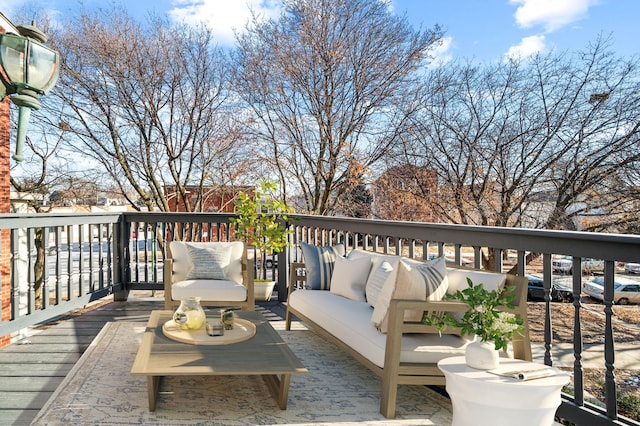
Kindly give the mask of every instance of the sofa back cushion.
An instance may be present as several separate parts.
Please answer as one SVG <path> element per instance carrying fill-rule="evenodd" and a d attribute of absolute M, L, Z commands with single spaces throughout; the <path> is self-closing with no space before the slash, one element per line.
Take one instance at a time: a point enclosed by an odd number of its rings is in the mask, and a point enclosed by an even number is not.
<path fill-rule="evenodd" d="M 502 290 L 505 284 L 507 276 L 506 274 L 485 271 L 464 269 L 465 268 L 447 268 L 448 284 L 448 288 L 447 292 L 452 294 L 459 290 L 463 290 L 468 288 L 467 278 L 471 279 L 474 285 L 483 284 L 483 288 L 488 291 L 497 290 Z"/>
<path fill-rule="evenodd" d="M 306 273 L 306 285 L 308 289 L 317 290 L 329 290 L 336 257 L 345 255 L 345 247 L 342 243 L 335 246 L 316 246 L 304 242 L 300 242 L 305 263 Z"/>
<path fill-rule="evenodd" d="M 196 249 L 217 247 L 215 248 L 228 248 L 229 252 L 228 262 L 221 264 L 225 276 L 230 279 L 238 283 L 242 283 L 242 260 L 244 253 L 244 243 L 240 241 L 226 242 L 193 242 L 171 241 L 169 247 L 170 253 L 173 260 L 173 282 L 184 281 L 194 266 L 193 260 L 191 258 L 187 245 Z"/>

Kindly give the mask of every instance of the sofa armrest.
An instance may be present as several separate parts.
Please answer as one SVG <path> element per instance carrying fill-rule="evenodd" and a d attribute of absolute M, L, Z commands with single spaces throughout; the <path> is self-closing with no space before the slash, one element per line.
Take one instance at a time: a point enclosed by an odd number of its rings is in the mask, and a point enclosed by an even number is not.
<path fill-rule="evenodd" d="M 296 288 L 296 283 L 306 283 L 306 275 L 300 272 L 305 269 L 305 264 L 300 262 L 293 262 L 290 266 L 290 273 L 288 289 L 288 297 Z"/>

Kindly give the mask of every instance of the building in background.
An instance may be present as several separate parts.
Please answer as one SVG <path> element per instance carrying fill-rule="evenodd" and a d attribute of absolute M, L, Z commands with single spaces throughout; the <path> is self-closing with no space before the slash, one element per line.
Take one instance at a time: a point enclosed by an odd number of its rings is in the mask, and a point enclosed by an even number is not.
<path fill-rule="evenodd" d="M 396 166 L 387 169 L 373 184 L 373 206 L 372 210 L 374 218 L 379 219 L 404 221 L 439 222 L 438 218 L 431 206 L 437 193 L 438 185 L 438 177 L 436 171 L 425 167 L 420 167 L 408 165 Z"/>

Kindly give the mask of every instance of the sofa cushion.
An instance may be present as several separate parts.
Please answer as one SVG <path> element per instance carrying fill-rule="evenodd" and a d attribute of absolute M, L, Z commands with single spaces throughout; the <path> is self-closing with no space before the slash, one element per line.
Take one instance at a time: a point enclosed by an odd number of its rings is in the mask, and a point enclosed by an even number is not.
<path fill-rule="evenodd" d="M 349 259 L 339 256 L 335 259 L 335 264 L 331 279 L 330 291 L 334 293 L 353 300 L 365 302 L 365 285 L 371 269 L 371 263 L 367 258 L 355 259 Z"/>
<path fill-rule="evenodd" d="M 448 273 L 445 259 L 444 257 L 440 257 L 416 266 L 417 271 L 420 272 L 425 281 L 426 295 L 426 300 L 433 301 L 438 301 L 442 299 L 447 292 L 448 286 Z"/>
<path fill-rule="evenodd" d="M 395 281 L 387 280 L 376 301 L 371 319 L 371 322 L 383 333 L 387 333 L 388 312 L 391 299 L 426 300 L 426 291 L 425 282 L 421 275 L 415 268 L 408 265 L 400 259 L 396 262 L 397 273 Z M 406 310 L 403 318 L 407 321 L 420 321 L 423 315 L 423 311 L 412 311 Z"/>
<path fill-rule="evenodd" d="M 372 263 L 371 272 L 365 286 L 365 293 L 367 302 L 370 306 L 374 307 L 378 296 L 386 279 L 391 279 L 395 280 L 395 271 L 393 277 L 381 276 L 384 272 L 379 269 L 383 262 L 387 262 L 390 266 L 400 257 L 357 249 L 354 250 L 350 251 L 347 257 L 351 259 L 369 258 Z M 396 271 L 395 267 L 391 270 Z M 389 269 L 388 267 L 383 269 Z"/>
<path fill-rule="evenodd" d="M 184 300 L 193 297 L 197 297 L 203 301 L 218 301 L 241 302 L 247 300 L 247 290 L 243 285 L 232 280 L 220 280 L 199 279 L 195 280 L 185 280 L 174 283 L 171 288 L 172 300 Z"/>
<path fill-rule="evenodd" d="M 345 252 L 345 247 L 342 243 L 335 246 L 316 246 L 301 241 L 301 246 L 305 263 L 306 273 L 306 286 L 311 289 L 316 290 L 329 290 L 331 282 L 331 276 L 333 271 L 335 260 L 337 256 L 344 256 Z"/>
<path fill-rule="evenodd" d="M 467 278 L 471 279 L 474 285 L 483 284 L 484 289 L 489 291 L 496 290 L 501 290 L 504 286 L 506 281 L 507 275 L 498 273 L 475 270 L 469 270 L 461 268 L 447 268 L 448 284 L 448 288 L 447 292 L 452 294 L 459 290 L 461 291 L 468 288 Z"/>
<path fill-rule="evenodd" d="M 221 242 L 193 242 L 171 241 L 169 247 L 173 264 L 173 281 L 177 282 L 185 280 L 188 272 L 192 267 L 192 263 L 188 253 L 187 244 L 194 247 L 226 246 L 231 247 L 228 265 L 224 267 L 224 271 L 227 278 L 232 280 L 238 283 L 242 283 L 242 260 L 245 250 L 243 241 Z"/>
<path fill-rule="evenodd" d="M 372 309 L 368 304 L 341 297 L 330 292 L 322 291 L 296 290 L 290 296 L 288 303 L 293 308 L 362 355 L 377 366 L 384 367 L 386 335 L 379 332 L 370 321 Z M 444 335 L 440 336 L 436 333 L 428 334 L 406 334 L 402 338 L 400 361 L 404 363 L 436 363 L 442 359 L 447 357 L 464 355 L 466 341 L 455 335 Z"/>
<path fill-rule="evenodd" d="M 223 280 L 227 278 L 223 269 L 229 264 L 231 247 L 227 246 L 211 245 L 207 247 L 200 247 L 187 244 L 187 250 L 191 266 L 186 276 L 186 280 L 199 279 Z"/>
<path fill-rule="evenodd" d="M 380 293 L 387 283 L 388 281 L 395 282 L 398 268 L 397 267 L 398 260 L 384 260 L 378 266 L 372 265 L 373 269 L 370 274 L 366 282 L 365 293 L 366 300 L 369 305 L 373 307 L 378 298 Z"/>

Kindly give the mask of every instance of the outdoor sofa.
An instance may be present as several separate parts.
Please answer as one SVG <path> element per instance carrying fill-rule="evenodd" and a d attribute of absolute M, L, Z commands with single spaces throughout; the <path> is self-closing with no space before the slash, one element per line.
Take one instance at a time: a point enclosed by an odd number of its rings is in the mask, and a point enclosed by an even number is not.
<path fill-rule="evenodd" d="M 425 325 L 421 321 L 424 314 L 430 312 L 465 312 L 468 306 L 462 302 L 440 300 L 445 293 L 467 288 L 467 277 L 475 284 L 482 284 L 487 290 L 515 286 L 514 313 L 524 320 L 524 332 L 514 337 L 509 355 L 519 359 L 532 360 L 526 311 L 527 279 L 523 277 L 450 266 L 441 258 L 425 262 L 354 249 L 344 258 L 344 246 L 322 247 L 310 246 L 303 243 L 304 263 L 292 263 L 285 328 L 289 330 L 294 315 L 370 369 L 382 379 L 380 411 L 386 418 L 394 418 L 398 385 L 444 385 L 446 380 L 436 364 L 443 358 L 463 355 L 470 338 L 459 336 L 459 330 L 449 330 L 441 334 L 433 327 Z"/>

